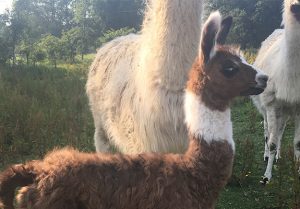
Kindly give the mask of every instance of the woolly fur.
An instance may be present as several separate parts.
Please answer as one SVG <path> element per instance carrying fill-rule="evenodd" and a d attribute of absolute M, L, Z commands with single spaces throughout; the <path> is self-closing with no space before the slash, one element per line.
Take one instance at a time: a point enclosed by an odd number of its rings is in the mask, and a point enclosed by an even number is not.
<path fill-rule="evenodd" d="M 187 80 L 188 71 L 197 55 L 201 25 L 202 0 L 151 0 L 148 5 L 141 34 L 122 37 L 112 41 L 101 48 L 98 52 L 89 72 L 86 88 L 95 124 L 95 143 L 97 151 L 109 151 L 110 146 L 114 146 L 123 153 L 138 153 L 147 151 L 164 152 L 183 152 L 187 147 L 187 131 L 184 124 L 183 105 L 184 88 Z"/>

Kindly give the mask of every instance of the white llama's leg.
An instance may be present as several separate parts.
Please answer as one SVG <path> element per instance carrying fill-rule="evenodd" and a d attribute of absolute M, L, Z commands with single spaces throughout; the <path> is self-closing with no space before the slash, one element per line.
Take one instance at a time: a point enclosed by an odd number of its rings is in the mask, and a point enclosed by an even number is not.
<path fill-rule="evenodd" d="M 286 118 L 283 113 L 281 108 L 270 107 L 270 108 L 267 112 L 267 116 L 269 135 L 268 145 L 269 153 L 269 157 L 267 166 L 263 179 L 260 183 L 264 184 L 268 183 L 272 176 L 272 169 L 278 147 L 279 141 L 281 140 L 280 135 L 281 137 L 284 130 L 286 119 Z"/>
<path fill-rule="evenodd" d="M 111 146 L 108 139 L 107 135 L 103 127 L 102 122 L 100 117 L 96 117 L 98 116 L 96 114 L 92 115 L 94 116 L 95 129 L 94 138 L 95 147 L 97 152 L 110 152 L 111 150 Z"/>
<path fill-rule="evenodd" d="M 278 143 L 276 155 L 276 161 L 278 161 L 281 157 L 281 146 L 283 134 L 285 129 L 288 118 L 286 115 L 283 115 L 283 126 L 279 127 L 280 128 L 279 133 L 278 139 Z"/>
<path fill-rule="evenodd" d="M 268 127 L 267 118 L 268 117 L 264 116 L 264 130 L 265 144 L 264 157 L 264 161 L 267 162 L 269 158 L 269 153 L 268 142 L 269 136 Z"/>
<path fill-rule="evenodd" d="M 294 149 L 295 159 L 298 161 L 300 161 L 300 113 L 298 113 L 295 118 L 295 128 L 294 145 Z"/>
<path fill-rule="evenodd" d="M 268 152 L 270 152 L 268 144 L 269 134 L 268 127 L 267 116 L 265 116 L 264 123 L 264 130 L 265 144 L 264 157 L 264 161 L 267 162 L 268 162 L 269 157 L 270 153 Z M 282 128 L 282 130 L 279 130 L 278 142 L 276 154 L 275 158 L 277 162 L 281 157 L 281 145 L 282 137 L 284 132 L 287 119 L 288 118 L 284 116 L 283 121 L 284 119 L 284 126 L 279 128 Z"/>
<path fill-rule="evenodd" d="M 105 130 L 101 129 L 103 128 L 98 126 L 98 127 L 95 128 L 94 139 L 95 147 L 97 152 L 110 152 L 111 148 L 111 147 L 104 131 Z"/>

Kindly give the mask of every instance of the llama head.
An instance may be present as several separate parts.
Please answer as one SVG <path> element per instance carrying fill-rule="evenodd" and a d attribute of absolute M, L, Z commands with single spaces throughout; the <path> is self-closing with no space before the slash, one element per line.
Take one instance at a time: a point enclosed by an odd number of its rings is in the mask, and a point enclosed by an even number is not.
<path fill-rule="evenodd" d="M 222 18 L 219 12 L 216 12 L 211 14 L 203 27 L 202 32 L 199 51 L 199 57 L 196 63 L 195 63 L 191 72 L 188 88 L 197 94 L 201 94 L 205 99 L 214 102 L 220 101 L 223 105 L 222 107 L 226 106 L 234 97 L 241 95 L 256 95 L 262 93 L 266 86 L 268 78 L 266 75 L 260 72 L 251 65 L 246 62 L 236 47 L 229 46 L 224 44 L 232 23 L 232 17 L 228 17 L 222 20 Z M 221 109 L 217 105 L 214 109 Z"/>
<path fill-rule="evenodd" d="M 284 3 L 284 21 L 294 21 L 296 20 L 300 25 L 300 1 L 298 0 L 285 0 Z M 290 14 L 292 15 L 289 15 Z"/>

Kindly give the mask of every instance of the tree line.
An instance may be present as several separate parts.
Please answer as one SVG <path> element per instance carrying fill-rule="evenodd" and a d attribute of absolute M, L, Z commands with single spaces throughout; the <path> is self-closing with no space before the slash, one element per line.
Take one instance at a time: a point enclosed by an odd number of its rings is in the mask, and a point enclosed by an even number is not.
<path fill-rule="evenodd" d="M 144 4 L 144 0 L 14 0 L 12 9 L 0 14 L 0 62 L 4 63 L 10 60 L 14 65 L 16 61 L 16 57 L 20 57 L 24 59 L 27 64 L 34 64 L 44 59 L 48 59 L 56 65 L 56 61 L 62 59 L 74 62 L 75 57 L 78 53 L 82 56 L 87 53 L 92 52 L 102 44 L 103 40 L 109 39 L 110 36 L 132 32 L 139 29 L 142 19 Z"/>
<path fill-rule="evenodd" d="M 142 22 L 144 8 L 147 0 L 14 0 L 12 9 L 0 14 L 0 63 L 5 63 L 9 62 L 15 65 L 17 57 L 29 64 L 34 64 L 46 59 L 50 61 L 55 65 L 58 60 L 66 60 L 74 63 L 76 55 L 81 55 L 82 59 L 85 54 L 93 52 L 104 43 L 112 39 L 117 36 L 126 34 L 140 30 Z M 234 18 L 234 23 L 232 31 L 229 38 L 230 42 L 241 44 L 242 48 L 258 48 L 261 42 L 276 28 L 280 27 L 281 20 L 282 0 L 209 0 L 206 4 L 206 16 L 212 11 L 219 9 L 224 15 L 232 15 Z"/>

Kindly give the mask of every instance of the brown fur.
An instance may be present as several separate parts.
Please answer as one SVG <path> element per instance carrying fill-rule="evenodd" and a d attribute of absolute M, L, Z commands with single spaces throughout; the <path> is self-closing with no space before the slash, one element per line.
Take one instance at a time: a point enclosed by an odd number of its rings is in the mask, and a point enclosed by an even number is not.
<path fill-rule="evenodd" d="M 164 155 L 154 154 L 143 154 L 132 156 L 124 155 L 92 154 L 82 153 L 70 148 L 54 151 L 49 154 L 41 161 L 32 161 L 22 166 L 17 167 L 13 173 L 11 167 L 1 174 L 0 192 L 9 189 L 14 191 L 16 184 L 7 185 L 7 180 L 25 170 L 29 173 L 35 173 L 32 177 L 33 183 L 28 188 L 21 190 L 19 197 L 21 204 L 20 208 L 45 209 L 62 209 L 73 208 L 104 209 L 111 208 L 128 209 L 149 208 L 191 209 L 195 208 L 202 209 L 214 208 L 215 203 L 220 191 L 224 186 L 231 173 L 233 154 L 231 147 L 225 142 L 215 142 L 209 145 L 204 140 L 192 139 L 190 148 L 185 155 L 168 154 Z M 1 198 L 6 197 L 3 192 Z M 11 206 L 6 209 L 14 208 Z"/>

